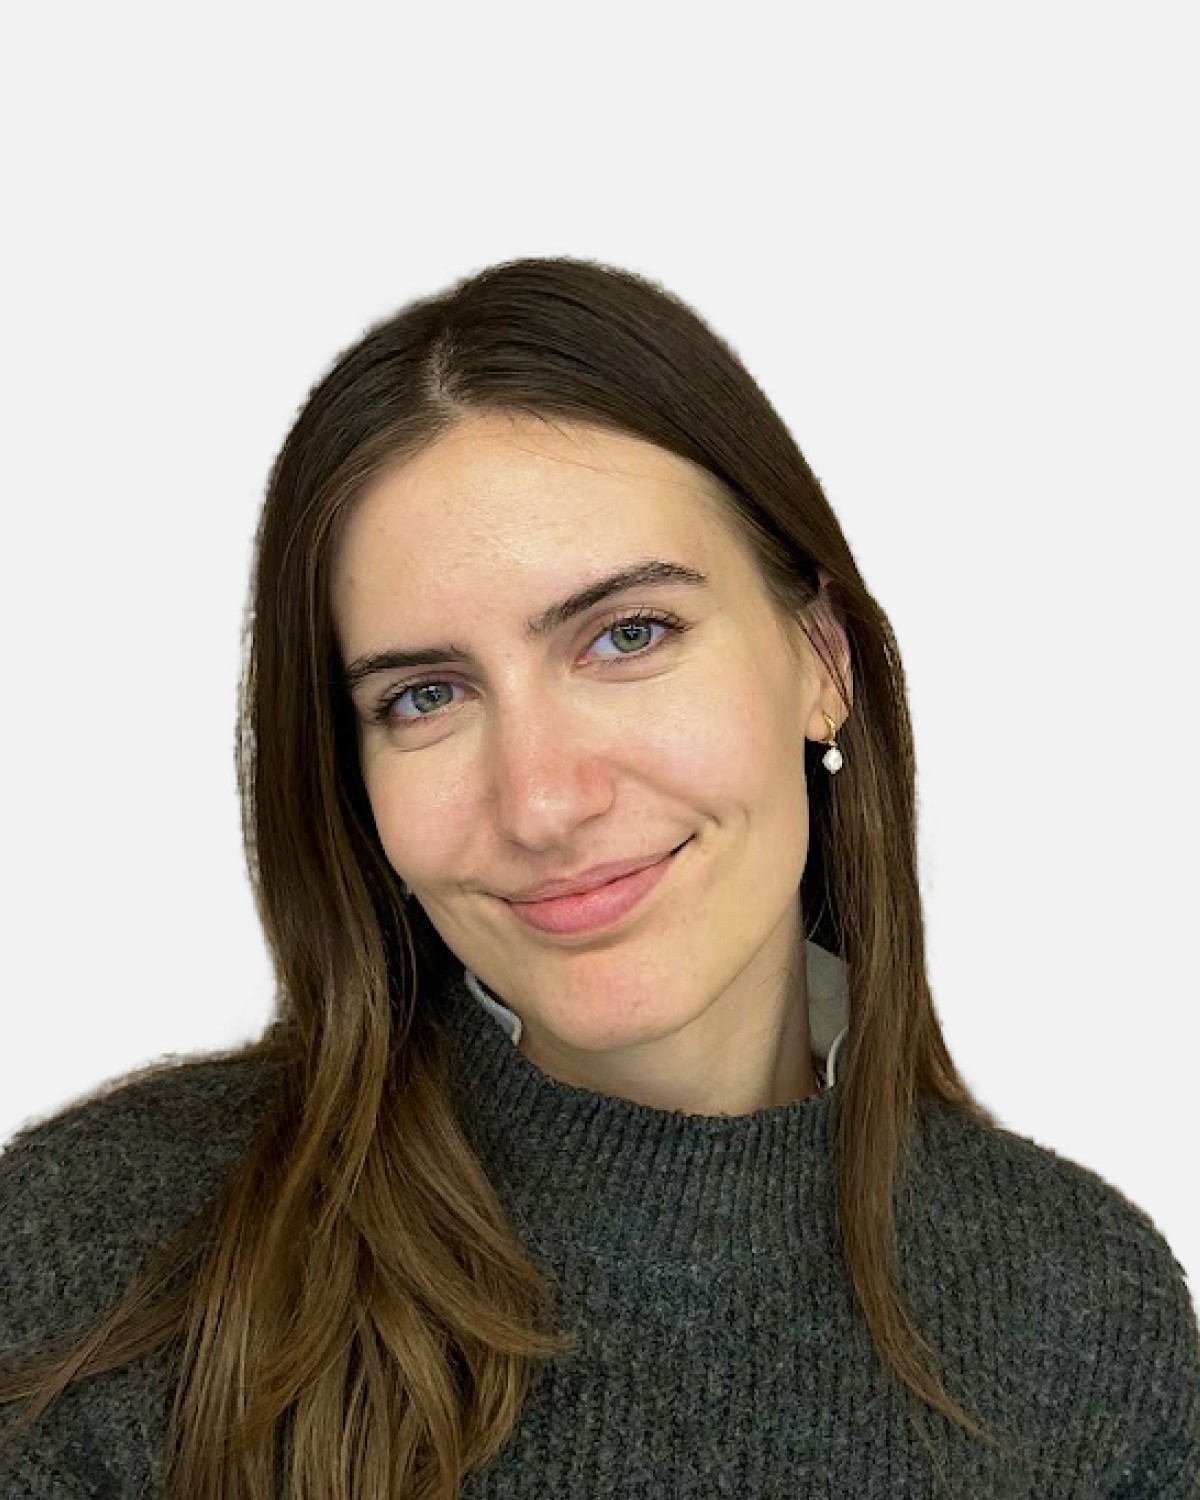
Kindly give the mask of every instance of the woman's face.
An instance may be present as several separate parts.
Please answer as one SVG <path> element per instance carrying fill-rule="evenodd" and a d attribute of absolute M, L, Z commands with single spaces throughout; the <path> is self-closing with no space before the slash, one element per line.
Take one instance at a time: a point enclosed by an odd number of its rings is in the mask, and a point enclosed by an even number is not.
<path fill-rule="evenodd" d="M 343 665 L 386 651 L 447 650 L 454 659 L 373 671 L 352 683 L 363 778 L 384 852 L 453 954 L 524 1021 L 521 1049 L 564 1082 L 630 1097 L 662 1099 L 672 1080 L 728 1069 L 750 1033 L 764 1040 L 786 1010 L 807 1031 L 798 889 L 809 845 L 803 742 L 829 736 L 821 711 L 837 702 L 820 662 L 794 625 L 795 660 L 748 554 L 722 527 L 702 471 L 647 442 L 572 423 L 553 427 L 530 416 L 490 415 L 470 420 L 370 488 L 347 519 L 334 560 L 333 611 Z M 681 845 L 653 891 L 614 925 L 583 933 L 549 934 L 522 923 L 506 896 L 613 861 L 663 855 Z M 534 636 L 525 623 L 597 579 L 657 559 L 704 577 L 622 589 Z M 680 633 L 634 614 L 667 611 L 687 627 Z"/>

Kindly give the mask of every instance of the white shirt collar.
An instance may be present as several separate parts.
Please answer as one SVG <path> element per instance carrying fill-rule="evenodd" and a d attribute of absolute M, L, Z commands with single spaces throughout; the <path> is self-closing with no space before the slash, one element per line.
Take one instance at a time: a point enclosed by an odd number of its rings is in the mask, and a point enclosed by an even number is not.
<path fill-rule="evenodd" d="M 806 970 L 811 1052 L 825 1063 L 827 1089 L 835 1084 L 837 1061 L 848 1033 L 849 1005 L 846 984 L 846 963 L 830 951 L 808 940 L 806 944 Z M 508 1035 L 514 1046 L 518 1045 L 522 1034 L 522 1019 L 505 1005 L 468 969 L 464 968 L 465 981 L 472 994 Z"/>

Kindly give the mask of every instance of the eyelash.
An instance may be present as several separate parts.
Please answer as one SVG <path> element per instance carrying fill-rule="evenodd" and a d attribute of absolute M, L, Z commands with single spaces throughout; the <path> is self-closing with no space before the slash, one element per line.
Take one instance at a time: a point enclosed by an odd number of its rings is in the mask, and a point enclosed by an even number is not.
<path fill-rule="evenodd" d="M 643 610 L 630 615 L 617 615 L 602 626 L 593 640 L 598 640 L 621 626 L 655 623 L 663 625 L 668 633 L 657 644 L 623 657 L 609 659 L 609 663 L 620 660 L 640 660 L 652 654 L 668 640 L 683 634 L 692 627 L 671 611 Z M 440 717 L 451 705 L 405 720 L 390 718 L 391 707 L 406 693 L 419 688 L 435 685 L 453 685 L 453 679 L 423 679 L 404 683 L 389 690 L 372 711 L 372 721 L 395 728 L 404 728 Z"/>

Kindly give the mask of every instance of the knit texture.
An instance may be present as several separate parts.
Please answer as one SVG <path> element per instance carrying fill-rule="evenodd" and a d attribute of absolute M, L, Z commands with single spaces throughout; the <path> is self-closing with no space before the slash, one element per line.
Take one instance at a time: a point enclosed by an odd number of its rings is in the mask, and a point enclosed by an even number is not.
<path fill-rule="evenodd" d="M 882 1367 L 851 1293 L 838 1245 L 832 1151 L 840 1088 L 740 1117 L 670 1113 L 559 1083 L 530 1062 L 459 977 L 443 995 L 453 1040 L 455 1105 L 520 1239 L 557 1290 L 559 1324 L 580 1336 L 580 1351 L 540 1366 L 516 1431 L 489 1468 L 464 1481 L 462 1500 L 611 1497 L 623 1500 L 761 1500 L 1035 1497 L 1039 1500 L 1200 1500 L 1200 1333 L 1184 1270 L 1148 1216 L 1097 1175 L 1020 1136 L 970 1122 L 940 1103 L 924 1101 L 898 1190 L 901 1284 L 920 1327 L 942 1356 L 947 1389 L 997 1435 L 1019 1444 L 1030 1466 L 1012 1465 L 927 1411 L 929 1439 L 951 1489 L 936 1486 L 934 1461 L 911 1426 L 902 1394 Z M 143 1265 L 154 1247 L 201 1208 L 237 1159 L 268 1096 L 262 1065 L 236 1061 L 133 1083 L 17 1133 L 0 1157 L 0 1360 L 89 1324 Z M 162 1444 L 174 1381 L 163 1352 L 69 1387 L 0 1471 L 0 1495 L 28 1500 L 160 1496 Z"/>

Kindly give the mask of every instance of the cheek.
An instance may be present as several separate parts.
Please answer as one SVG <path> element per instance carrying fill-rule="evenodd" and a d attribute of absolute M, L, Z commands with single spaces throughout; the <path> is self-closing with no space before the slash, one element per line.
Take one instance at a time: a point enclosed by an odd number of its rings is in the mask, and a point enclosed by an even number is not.
<path fill-rule="evenodd" d="M 726 673 L 719 691 L 707 691 L 702 699 L 690 702 L 669 724 L 659 726 L 655 736 L 655 760 L 667 769 L 672 787 L 692 787 L 698 801 L 743 803 L 757 801 L 767 783 L 778 778 L 781 730 L 771 717 L 769 694 L 758 691 L 754 674 L 746 671 L 731 683 Z"/>
<path fill-rule="evenodd" d="M 761 882 L 764 897 L 777 886 L 782 893 L 793 888 L 802 874 L 808 840 L 808 812 L 803 743 L 787 713 L 788 698 L 763 687 L 761 692 L 726 694 L 719 715 L 714 711 L 702 725 L 696 725 L 672 754 L 669 790 L 722 826 L 754 868 L 752 883 Z"/>
<path fill-rule="evenodd" d="M 436 877 L 436 872 L 454 863 L 454 851 L 462 847 L 473 824 L 464 800 L 410 777 L 406 778 L 364 770 L 364 781 L 379 842 L 391 866 L 399 873 L 419 879 Z"/>
<path fill-rule="evenodd" d="M 708 722 L 671 741 L 656 758 L 656 777 L 665 789 L 701 806 L 707 805 L 718 811 L 723 804 L 742 802 L 758 779 L 759 741 L 743 727 L 736 731 L 729 723 L 715 724 Z"/>

